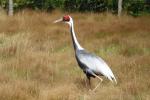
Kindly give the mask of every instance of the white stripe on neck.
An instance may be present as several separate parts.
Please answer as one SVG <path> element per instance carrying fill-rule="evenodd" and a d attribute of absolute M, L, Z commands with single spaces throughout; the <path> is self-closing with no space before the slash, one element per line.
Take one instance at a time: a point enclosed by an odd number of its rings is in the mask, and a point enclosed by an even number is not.
<path fill-rule="evenodd" d="M 85 48 L 81 47 L 81 46 L 77 40 L 74 30 L 73 20 L 71 18 L 70 21 L 68 23 L 72 29 L 72 33 L 71 34 L 73 35 L 73 39 L 75 43 L 75 44 L 79 50 L 83 50 Z"/>

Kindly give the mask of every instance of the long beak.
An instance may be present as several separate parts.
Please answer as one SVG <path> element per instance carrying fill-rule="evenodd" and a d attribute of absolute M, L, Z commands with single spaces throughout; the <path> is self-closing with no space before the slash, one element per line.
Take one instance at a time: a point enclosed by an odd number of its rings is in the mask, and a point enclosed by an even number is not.
<path fill-rule="evenodd" d="M 53 23 L 57 23 L 63 21 L 63 19 L 61 18 L 59 19 L 54 21 Z"/>

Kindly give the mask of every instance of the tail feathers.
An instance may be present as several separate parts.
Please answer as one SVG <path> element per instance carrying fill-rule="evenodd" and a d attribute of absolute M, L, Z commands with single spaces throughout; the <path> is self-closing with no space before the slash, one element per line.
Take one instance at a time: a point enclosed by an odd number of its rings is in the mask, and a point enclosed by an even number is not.
<path fill-rule="evenodd" d="M 110 77 L 113 79 L 113 83 L 114 81 L 117 85 L 117 81 L 115 77 Z"/>
<path fill-rule="evenodd" d="M 113 84 L 115 82 L 117 85 L 117 81 L 115 77 L 114 78 L 114 74 L 113 76 L 109 76 L 108 78 Z"/>

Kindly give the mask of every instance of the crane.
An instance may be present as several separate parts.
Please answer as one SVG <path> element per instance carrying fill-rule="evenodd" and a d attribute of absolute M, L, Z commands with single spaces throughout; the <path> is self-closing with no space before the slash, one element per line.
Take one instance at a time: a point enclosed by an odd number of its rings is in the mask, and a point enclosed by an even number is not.
<path fill-rule="evenodd" d="M 113 73 L 110 68 L 103 59 L 91 53 L 90 53 L 81 46 L 78 41 L 76 37 L 76 35 L 74 31 L 74 26 L 72 17 L 68 15 L 66 15 L 61 18 L 53 22 L 55 23 L 60 22 L 64 22 L 68 24 L 69 24 L 70 28 L 71 35 L 74 49 L 75 53 L 75 55 L 77 62 L 79 66 L 83 71 L 85 73 L 89 83 L 89 85 L 91 84 L 90 81 L 91 77 L 95 78 L 95 77 L 99 79 L 100 81 L 92 91 L 94 91 L 98 88 L 100 84 L 103 80 L 100 76 L 104 76 L 110 80 L 112 82 L 117 84 L 116 78 L 115 77 Z"/>

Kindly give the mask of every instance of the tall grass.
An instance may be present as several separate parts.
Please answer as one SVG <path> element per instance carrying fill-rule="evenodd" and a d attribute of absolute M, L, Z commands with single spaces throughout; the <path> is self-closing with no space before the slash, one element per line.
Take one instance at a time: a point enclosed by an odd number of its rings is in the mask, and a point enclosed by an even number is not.
<path fill-rule="evenodd" d="M 15 16 L 11 17 L 6 16 L 5 13 L 0 16 L 0 81 L 0 98 L 3 100 L 150 100 L 150 77 L 149 79 L 150 72 L 150 20 L 149 16 L 146 16 L 135 18 L 128 16 L 122 16 L 121 20 L 115 16 L 108 13 L 104 14 L 80 13 L 71 13 L 70 15 L 74 18 L 75 24 L 75 30 L 81 45 L 90 51 L 102 57 L 110 66 L 118 80 L 118 84 L 114 85 L 105 78 L 103 82 L 96 92 L 94 93 L 89 92 L 87 87 L 85 85 L 85 76 L 78 66 L 75 60 L 69 30 L 67 25 L 61 24 L 53 24 L 52 22 L 56 19 L 68 13 L 64 13 L 57 11 L 50 13 L 28 11 L 24 11 L 16 14 Z M 97 79 L 92 79 L 92 88 L 98 83 Z"/>

